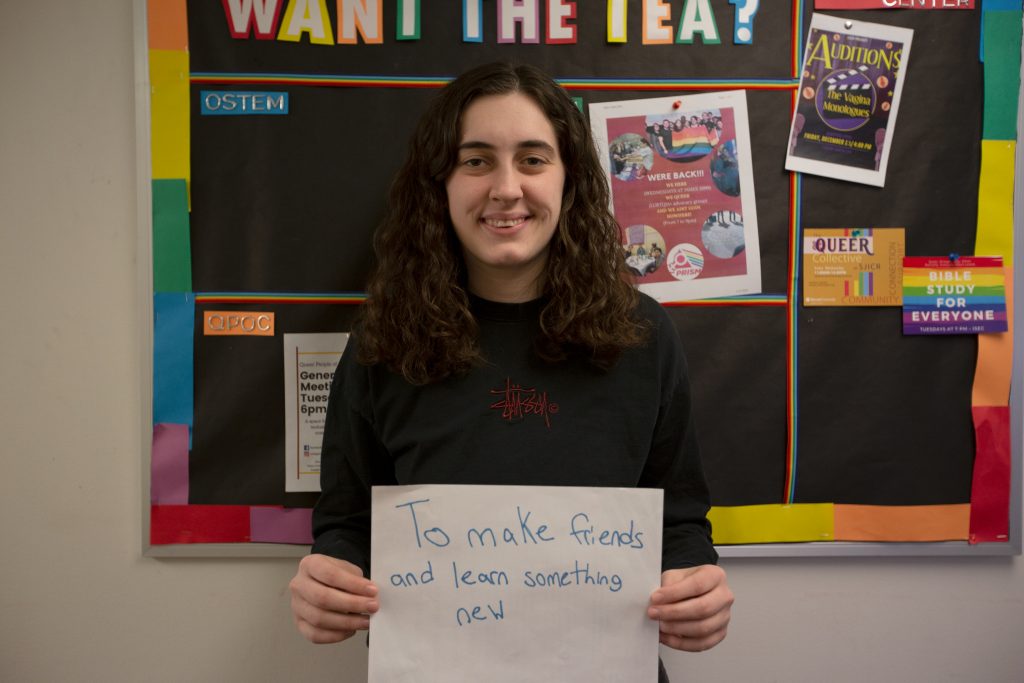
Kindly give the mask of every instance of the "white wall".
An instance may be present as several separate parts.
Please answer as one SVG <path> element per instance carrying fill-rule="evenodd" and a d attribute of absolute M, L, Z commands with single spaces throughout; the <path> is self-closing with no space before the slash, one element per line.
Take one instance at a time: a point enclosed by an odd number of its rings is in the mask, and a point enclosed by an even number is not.
<path fill-rule="evenodd" d="M 137 343 L 139 296 L 137 288 L 132 16 L 131 0 L 0 1 L 0 295 L 3 324 L 0 340 L 0 432 L 3 463 L 0 490 L 0 681 L 365 681 L 365 645 L 361 639 L 338 647 L 317 647 L 304 643 L 291 627 L 286 586 L 295 565 L 291 560 L 154 560 L 140 557 L 140 370 L 145 352 Z M 738 598 L 730 638 L 716 650 L 699 655 L 668 655 L 668 665 L 678 681 L 1024 681 L 1024 566 L 1020 560 L 1000 559 L 899 559 L 735 560 L 725 562 Z"/>

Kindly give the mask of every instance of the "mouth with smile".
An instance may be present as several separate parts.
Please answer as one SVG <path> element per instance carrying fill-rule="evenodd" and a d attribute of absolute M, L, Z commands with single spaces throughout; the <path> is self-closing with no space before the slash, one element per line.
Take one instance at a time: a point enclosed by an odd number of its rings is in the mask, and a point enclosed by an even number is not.
<path fill-rule="evenodd" d="M 503 232 L 510 231 L 523 226 L 531 216 L 527 215 L 504 216 L 485 216 L 480 219 L 480 223 L 486 227 L 493 230 Z"/>

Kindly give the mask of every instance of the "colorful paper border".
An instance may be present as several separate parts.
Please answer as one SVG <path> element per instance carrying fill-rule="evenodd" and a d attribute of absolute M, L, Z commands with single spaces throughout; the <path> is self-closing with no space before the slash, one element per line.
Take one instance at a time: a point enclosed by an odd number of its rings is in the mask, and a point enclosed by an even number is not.
<path fill-rule="evenodd" d="M 975 254 L 1003 257 L 1005 280 L 1007 333 L 979 335 L 977 360 L 972 396 L 972 415 L 975 433 L 975 459 L 972 476 L 969 543 L 1009 542 L 1011 460 L 1009 409 L 1013 340 L 1013 266 L 1014 244 L 1013 200 L 1016 169 L 1015 165 L 1022 34 L 1022 13 L 1020 0 L 987 0 L 983 6 L 981 41 L 984 93 L 980 172 L 978 194 L 978 217 Z"/>
<path fill-rule="evenodd" d="M 152 184 L 152 246 L 153 288 L 155 292 L 192 292 L 189 209 L 187 185 L 185 179 L 153 179 Z"/>
<path fill-rule="evenodd" d="M 785 505 L 762 505 L 713 507 L 708 514 L 712 527 L 713 540 L 716 545 L 734 545 L 760 543 L 824 542 L 834 540 L 834 516 L 832 503 Z"/>
<path fill-rule="evenodd" d="M 1010 411 L 1008 406 L 974 407 L 972 411 L 976 437 L 975 462 L 972 483 L 969 542 L 973 544 L 984 542 L 1009 542 L 1009 520 L 1011 461 L 1010 428 Z"/>
<path fill-rule="evenodd" d="M 966 504 L 904 506 L 857 505 L 825 503 L 713 507 L 708 516 L 712 524 L 713 539 L 716 545 L 738 545 L 760 543 L 866 542 L 936 542 L 968 540 L 972 505 Z"/>
<path fill-rule="evenodd" d="M 790 173 L 790 226 L 789 291 L 785 293 L 679 303 L 691 306 L 785 306 L 787 310 L 787 459 L 784 504 L 711 508 L 718 544 L 840 540 L 907 540 L 916 532 L 924 540 L 964 540 L 964 516 L 970 514 L 971 541 L 1007 540 L 980 523 L 988 510 L 969 506 L 856 506 L 827 503 L 794 505 L 797 465 L 798 403 L 797 328 L 801 175 Z M 278 83 L 332 87 L 442 87 L 451 77 L 404 77 L 341 75 L 249 74 L 189 73 L 185 0 L 149 0 L 149 49 L 152 93 L 152 169 L 155 197 L 158 180 L 184 182 L 186 197 L 190 179 L 188 99 L 189 83 Z M 181 461 L 187 466 L 187 448 L 181 448 L 191 420 L 191 397 L 188 401 L 188 419 L 180 423 L 164 410 L 157 420 L 157 394 L 166 393 L 156 375 L 166 376 L 169 371 L 165 363 L 154 376 L 154 486 L 151 531 L 152 544 L 228 542 L 310 543 L 308 518 L 312 510 L 253 506 L 190 506 L 181 489 Z M 1009 265 L 1012 252 L 1012 173 L 1015 143 L 983 139 L 982 198 L 979 202 L 979 248 L 976 253 L 1001 253 Z M 560 79 L 567 89 L 620 90 L 704 90 L 723 89 L 792 90 L 795 104 L 803 42 L 804 0 L 794 0 L 792 7 L 792 79 L 713 80 L 631 79 Z M 187 305 L 214 303 L 361 304 L 365 293 L 191 293 L 184 290 L 184 273 L 178 272 L 169 278 L 159 277 L 160 287 L 182 288 Z M 975 420 L 984 434 L 983 453 L 993 455 L 998 466 L 975 473 L 975 480 L 990 481 L 1008 450 L 1009 424 L 1002 405 L 975 407 Z M 990 59 L 1014 52 L 1004 41 L 1006 19 L 986 10 L 983 23 L 989 38 L 985 47 Z M 986 120 L 986 135 L 1005 135 L 1006 108 Z M 1002 364 L 1013 342 L 1004 338 L 996 351 Z M 1003 498 L 997 495 L 995 520 L 1002 519 Z M 979 377 L 983 366 L 985 342 L 979 347 Z M 774 520 L 778 531 L 765 530 L 765 520 Z M 1003 226 L 999 232 L 983 231 L 982 226 Z M 975 398 L 992 396 L 976 387 Z M 169 306 L 155 303 L 155 309 L 166 313 Z M 177 227 L 177 247 L 181 250 L 181 229 Z M 1005 385 L 1000 384 L 995 395 L 1001 398 Z M 1014 34 L 1019 55 L 1020 34 Z M 986 94 L 993 92 L 992 84 L 986 83 Z M 154 347 L 163 333 L 156 331 Z"/>

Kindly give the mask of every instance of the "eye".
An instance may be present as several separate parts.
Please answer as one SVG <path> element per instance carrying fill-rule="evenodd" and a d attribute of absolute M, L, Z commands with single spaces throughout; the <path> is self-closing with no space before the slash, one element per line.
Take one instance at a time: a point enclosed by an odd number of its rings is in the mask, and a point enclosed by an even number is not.
<path fill-rule="evenodd" d="M 473 168 L 478 168 L 484 165 L 484 160 L 479 157 L 470 157 L 462 160 L 461 164 L 466 167 Z"/>
<path fill-rule="evenodd" d="M 549 163 L 548 159 L 541 156 L 532 155 L 524 157 L 521 161 L 523 165 L 529 168 L 541 168 Z"/>

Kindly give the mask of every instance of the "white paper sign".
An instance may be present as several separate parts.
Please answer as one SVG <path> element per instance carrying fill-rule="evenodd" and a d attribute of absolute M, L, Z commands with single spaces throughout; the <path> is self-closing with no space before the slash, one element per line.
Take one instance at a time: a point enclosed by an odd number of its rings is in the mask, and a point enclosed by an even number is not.
<path fill-rule="evenodd" d="M 285 491 L 290 492 L 320 491 L 319 479 L 321 450 L 329 391 L 335 371 L 348 339 L 348 333 L 283 334 L 285 405 Z"/>
<path fill-rule="evenodd" d="M 491 683 L 534 681 L 657 681 L 658 624 L 646 616 L 650 593 L 660 585 L 663 491 L 654 489 L 427 485 L 373 488 L 371 576 L 380 589 L 380 611 L 370 619 L 369 683 L 441 681 L 487 681 Z"/>

